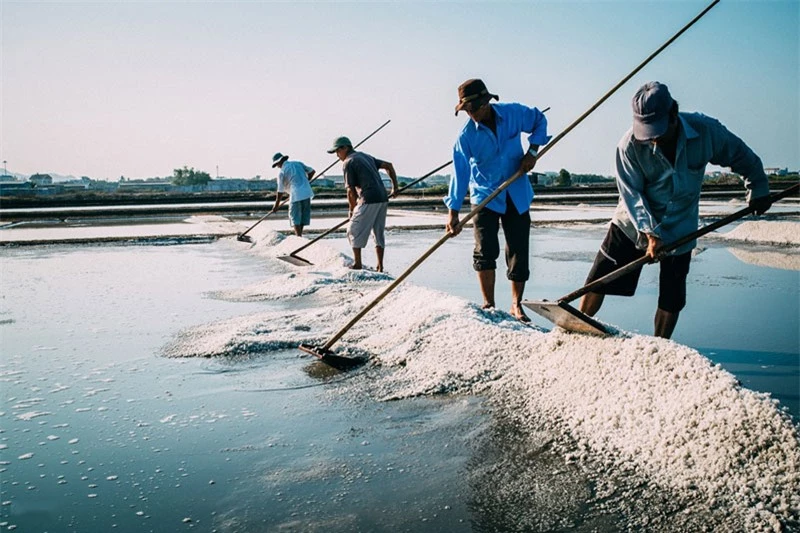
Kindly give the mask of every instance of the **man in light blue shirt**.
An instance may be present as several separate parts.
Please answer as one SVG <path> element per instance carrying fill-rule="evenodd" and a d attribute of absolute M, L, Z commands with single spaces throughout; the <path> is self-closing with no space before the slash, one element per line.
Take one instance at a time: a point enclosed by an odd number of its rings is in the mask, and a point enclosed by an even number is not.
<path fill-rule="evenodd" d="M 617 185 L 621 197 L 608 232 L 587 279 L 588 283 L 646 255 L 654 259 L 660 246 L 674 242 L 698 229 L 700 192 L 707 163 L 730 168 L 743 177 L 748 202 L 757 215 L 770 209 L 769 186 L 761 161 L 745 143 L 715 119 L 698 113 L 679 113 L 678 104 L 671 96 L 665 84 L 650 82 L 639 88 L 632 101 L 634 118 L 632 127 L 622 138 L 616 150 Z M 659 300 L 654 322 L 655 336 L 670 338 L 686 301 L 686 283 L 692 251 L 697 241 L 691 241 L 660 260 Z M 591 317 L 601 308 L 605 294 L 632 296 L 635 292 L 641 268 L 583 296 L 580 310 Z"/>
<path fill-rule="evenodd" d="M 511 282 L 512 302 L 510 313 L 520 321 L 530 322 L 520 303 L 526 282 L 529 278 L 529 241 L 531 221 L 529 210 L 533 195 L 531 184 L 525 175 L 535 167 L 538 148 L 549 141 L 546 118 L 540 110 L 515 103 L 490 103 L 492 98 L 498 101 L 498 96 L 488 92 L 484 83 L 478 79 L 469 79 L 458 88 L 459 101 L 455 111 L 465 110 L 470 118 L 461 131 L 455 144 L 453 159 L 455 171 L 444 202 L 450 211 L 446 229 L 455 235 L 460 232 L 459 212 L 469 189 L 471 205 L 478 205 L 519 169 L 524 174 L 479 211 L 473 219 L 475 246 L 473 253 L 473 268 L 477 272 L 485 310 L 495 306 L 495 283 L 496 261 L 500 253 L 498 233 L 502 223 L 506 243 L 505 252 L 508 278 Z M 528 133 L 529 150 L 523 153 L 520 137 L 521 133 Z"/>
<path fill-rule="evenodd" d="M 290 222 L 297 236 L 302 236 L 304 226 L 310 224 L 311 200 L 314 195 L 309 182 L 315 174 L 315 170 L 298 161 L 289 161 L 287 156 L 279 152 L 274 154 L 272 168 L 278 167 L 280 171 L 277 181 L 277 192 L 272 213 L 277 212 L 286 191 L 289 193 L 289 214 Z"/>

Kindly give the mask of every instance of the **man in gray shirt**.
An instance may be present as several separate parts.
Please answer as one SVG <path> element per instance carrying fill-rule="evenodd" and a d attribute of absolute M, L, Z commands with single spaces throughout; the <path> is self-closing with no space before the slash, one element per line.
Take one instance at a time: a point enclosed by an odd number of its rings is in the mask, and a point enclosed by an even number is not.
<path fill-rule="evenodd" d="M 377 159 L 365 153 L 355 152 L 349 138 L 343 136 L 336 139 L 328 153 L 335 153 L 343 163 L 343 171 L 348 200 L 350 223 L 347 234 L 353 251 L 354 262 L 350 269 L 363 269 L 361 249 L 366 245 L 371 231 L 375 240 L 377 261 L 376 270 L 380 272 L 384 271 L 385 223 L 389 198 L 398 187 L 396 173 L 392 163 Z M 387 172 L 392 183 L 392 189 L 388 196 L 379 173 L 380 168 Z"/>
<path fill-rule="evenodd" d="M 632 99 L 633 125 L 619 142 L 616 155 L 617 178 L 620 200 L 608 232 L 586 281 L 587 284 L 646 255 L 654 259 L 661 244 L 670 244 L 698 229 L 700 193 L 706 165 L 710 163 L 729 168 L 743 177 L 748 202 L 756 214 L 762 214 L 770 208 L 769 185 L 760 159 L 745 143 L 715 119 L 699 113 L 678 112 L 678 103 L 671 96 L 666 85 L 656 82 L 649 82 L 641 87 Z M 654 335 L 670 339 L 686 301 L 686 283 L 692 251 L 697 241 L 691 241 L 660 260 L 659 297 L 654 322 Z M 633 296 L 642 267 L 584 295 L 579 309 L 591 317 L 599 310 L 606 294 Z"/>

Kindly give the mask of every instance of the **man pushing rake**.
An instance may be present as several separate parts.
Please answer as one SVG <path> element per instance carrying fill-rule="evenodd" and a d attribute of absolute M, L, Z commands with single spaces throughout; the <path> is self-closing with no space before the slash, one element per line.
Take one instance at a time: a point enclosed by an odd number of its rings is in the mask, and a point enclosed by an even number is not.
<path fill-rule="evenodd" d="M 797 190 L 796 185 L 771 198 L 769 184 L 760 159 L 744 142 L 715 119 L 699 113 L 679 112 L 678 102 L 673 99 L 666 85 L 656 82 L 649 82 L 640 87 L 632 99 L 633 125 L 619 142 L 616 155 L 617 179 L 620 200 L 605 237 L 586 281 L 586 286 L 560 299 L 556 304 L 541 302 L 523 302 L 528 307 L 552 320 L 554 315 L 566 310 L 563 327 L 580 331 L 585 327 L 600 333 L 608 332 L 604 326 L 591 319 L 600 309 L 606 294 L 632 296 L 635 292 L 642 267 L 648 262 L 660 261 L 658 306 L 654 319 L 654 335 L 670 339 L 686 301 L 686 282 L 693 249 L 699 236 L 751 213 L 761 215 L 771 207 L 773 201 Z M 710 163 L 730 168 L 742 176 L 747 193 L 748 207 L 698 231 L 700 194 L 706 166 Z M 583 294 L 579 314 L 566 303 Z"/>

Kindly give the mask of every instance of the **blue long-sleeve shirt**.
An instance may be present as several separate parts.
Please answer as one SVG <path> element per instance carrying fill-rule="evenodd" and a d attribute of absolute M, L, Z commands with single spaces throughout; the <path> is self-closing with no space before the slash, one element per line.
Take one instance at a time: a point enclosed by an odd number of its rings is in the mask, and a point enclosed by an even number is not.
<path fill-rule="evenodd" d="M 456 211 L 460 210 L 467 191 L 470 190 L 470 203 L 476 205 L 481 202 L 517 171 L 524 155 L 520 137 L 520 133 L 529 133 L 528 143 L 542 146 L 551 139 L 547 134 L 547 121 L 542 111 L 516 103 L 491 103 L 496 115 L 496 134 L 486 126 L 471 120 L 464 126 L 454 146 L 453 159 L 455 172 L 450 182 L 448 194 L 443 199 L 448 208 Z M 521 177 L 513 182 L 508 188 L 487 204 L 487 208 L 501 214 L 505 213 L 508 194 L 519 214 L 528 211 L 533 197 L 533 191 L 528 179 Z"/>
<path fill-rule="evenodd" d="M 715 119 L 699 113 L 679 113 L 680 127 L 677 141 L 674 167 L 658 148 L 654 148 L 652 144 L 636 142 L 631 129 L 624 135 L 617 147 L 616 165 L 617 169 L 617 185 L 621 199 L 611 221 L 642 249 L 646 248 L 647 240 L 644 234 L 652 234 L 668 244 L 697 230 L 699 225 L 699 204 L 701 187 L 707 163 L 726 167 L 743 176 L 748 200 L 769 195 L 769 186 L 761 160 L 745 143 Z M 695 239 L 675 250 L 674 255 L 691 251 L 696 245 Z"/>

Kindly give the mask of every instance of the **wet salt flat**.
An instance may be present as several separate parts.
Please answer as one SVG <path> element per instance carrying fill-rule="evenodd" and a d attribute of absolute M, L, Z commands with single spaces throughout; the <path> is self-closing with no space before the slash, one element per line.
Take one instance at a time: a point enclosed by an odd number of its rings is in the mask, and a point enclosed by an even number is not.
<path fill-rule="evenodd" d="M 599 317 L 629 333 L 602 340 L 554 331 L 537 319 L 531 328 L 509 319 L 507 286 L 498 282 L 498 311 L 480 311 L 469 234 L 450 241 L 334 346 L 343 354 L 368 355 L 371 363 L 349 374 L 334 372 L 294 348 L 299 342 L 322 343 L 441 235 L 438 231 L 392 231 L 389 236 L 385 274 L 348 271 L 348 246 L 342 238 L 327 239 L 301 254 L 315 265 L 299 268 L 276 259 L 306 241 L 257 227 L 254 246 L 232 240 L 177 246 L 55 246 L 2 249 L 3 281 L 0 428 L 0 525 L 22 531 L 173 531 L 192 528 L 207 531 L 628 531 L 781 531 L 800 527 L 800 444 L 797 433 L 800 293 L 796 244 L 763 245 L 763 235 L 792 241 L 798 229 L 761 222 L 737 227 L 740 233 L 703 240 L 690 272 L 689 301 L 672 342 L 649 337 L 656 290 L 655 267 L 646 268 L 636 298 L 608 300 Z M 532 276 L 526 297 L 554 299 L 580 286 L 604 232 L 602 224 L 534 228 Z"/>

